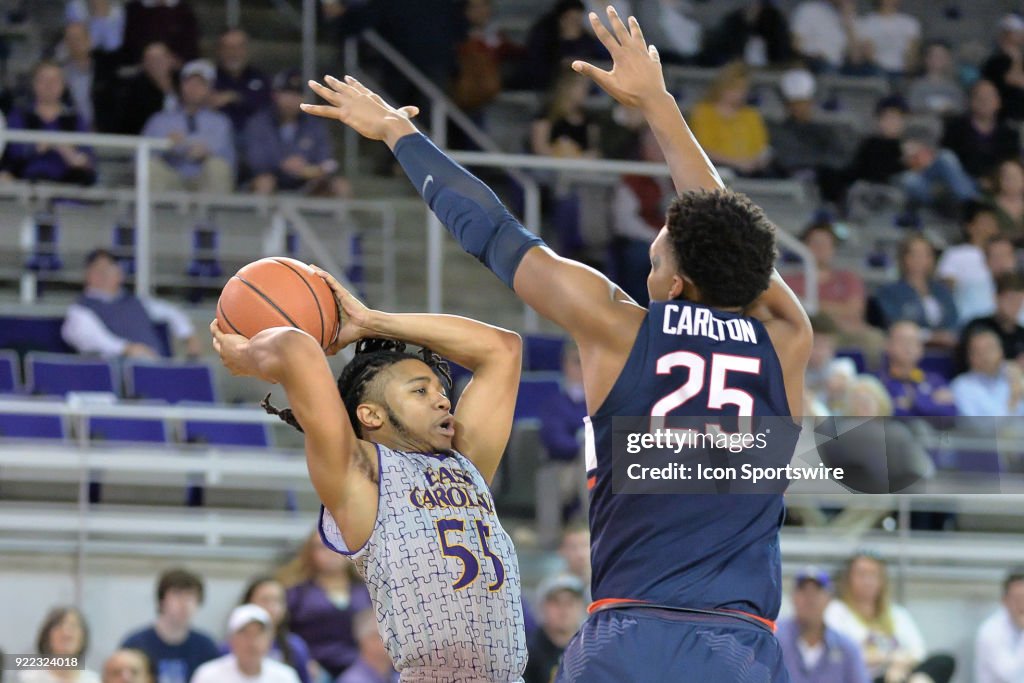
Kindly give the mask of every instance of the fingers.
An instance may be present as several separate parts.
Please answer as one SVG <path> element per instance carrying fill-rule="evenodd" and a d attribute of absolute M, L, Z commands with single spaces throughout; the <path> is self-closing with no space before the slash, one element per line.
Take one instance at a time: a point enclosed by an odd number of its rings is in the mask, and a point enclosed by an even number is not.
<path fill-rule="evenodd" d="M 403 114 L 408 118 L 411 119 L 417 116 L 420 112 L 419 108 L 415 106 L 407 106 L 401 107 L 398 111 Z"/>
<path fill-rule="evenodd" d="M 362 94 L 371 95 L 375 94 L 354 77 L 350 75 L 345 75 L 345 82 L 350 86 Z"/>
<path fill-rule="evenodd" d="M 306 113 L 320 117 L 334 119 L 340 119 L 340 109 L 334 106 L 316 105 L 301 103 L 300 108 Z"/>
<path fill-rule="evenodd" d="M 613 56 L 619 50 L 620 46 L 619 42 L 608 30 L 595 12 L 590 12 L 589 19 L 592 27 L 596 36 L 604 46 Z"/>
<path fill-rule="evenodd" d="M 613 33 L 620 44 L 626 44 L 631 38 L 629 31 L 623 23 L 614 7 L 609 5 L 606 10 Z"/>
<path fill-rule="evenodd" d="M 578 60 L 572 63 L 572 68 L 577 72 L 592 79 L 600 86 L 606 90 L 611 80 L 611 73 L 586 62 Z"/>
<path fill-rule="evenodd" d="M 308 82 L 310 88 L 323 99 L 332 104 L 339 106 L 347 100 L 346 96 L 350 96 L 354 93 L 353 89 L 346 85 L 341 84 L 347 91 L 331 88 L 321 84 L 314 80 Z"/>
<path fill-rule="evenodd" d="M 628 20 L 629 24 L 630 33 L 634 42 L 636 42 L 642 47 L 647 45 L 642 31 L 636 18 L 631 15 Z"/>
<path fill-rule="evenodd" d="M 648 53 L 652 60 L 660 64 L 660 55 L 655 45 L 648 45 Z"/>
<path fill-rule="evenodd" d="M 360 93 L 350 85 L 330 75 L 326 75 L 324 80 L 329 88 L 335 92 L 342 95 L 352 96 Z"/>

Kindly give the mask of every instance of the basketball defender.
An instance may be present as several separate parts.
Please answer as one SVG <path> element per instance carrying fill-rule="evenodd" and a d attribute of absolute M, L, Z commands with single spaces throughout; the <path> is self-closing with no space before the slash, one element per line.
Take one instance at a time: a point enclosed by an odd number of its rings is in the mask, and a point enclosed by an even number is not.
<path fill-rule="evenodd" d="M 272 328 L 250 338 L 222 333 L 215 320 L 211 326 L 215 348 L 232 374 L 255 376 L 283 386 L 292 407 L 279 415 L 304 432 L 308 469 L 322 504 L 319 529 L 326 546 L 352 559 L 369 588 L 383 640 L 403 683 L 518 682 L 527 661 L 518 566 L 512 541 L 499 524 L 489 488 L 510 433 L 520 374 L 522 340 L 514 333 L 456 316 L 388 314 L 367 309 L 326 272 L 318 271 L 334 291 L 344 321 L 329 355 L 355 341 L 356 356 L 342 371 L 336 387 L 324 353 L 312 336 L 294 328 Z M 453 415 L 448 395 L 451 380 L 446 363 L 426 346 L 474 371 Z M 425 347 L 422 355 L 409 354 L 397 339 Z"/>
<path fill-rule="evenodd" d="M 593 566 L 591 615 L 566 651 L 557 680 L 585 683 L 661 682 L 760 683 L 789 681 L 772 628 L 781 600 L 778 534 L 784 511 L 782 495 L 624 495 L 612 493 L 612 417 L 617 416 L 700 416 L 728 418 L 782 416 L 773 438 L 788 463 L 799 431 L 791 416 L 800 416 L 804 371 L 811 343 L 810 324 L 799 302 L 773 269 L 777 254 L 774 227 L 748 199 L 724 189 L 719 176 L 691 134 L 665 84 L 656 49 L 647 46 L 634 19 L 628 29 L 610 7 L 611 33 L 593 13 L 590 22 L 615 61 L 610 73 L 577 61 L 572 67 L 591 77 L 622 104 L 640 108 L 664 151 L 678 194 L 650 251 L 649 310 L 639 306 L 599 272 L 556 255 L 512 217 L 490 189 L 439 151 L 411 123 L 412 108 L 394 109 L 352 78 L 310 84 L 327 104 L 302 106 L 306 112 L 342 121 L 366 137 L 386 142 L 424 199 L 466 251 L 477 257 L 534 309 L 569 332 L 580 349 L 589 417 L 585 422 Z M 734 327 L 750 328 L 740 339 L 720 332 Z"/>

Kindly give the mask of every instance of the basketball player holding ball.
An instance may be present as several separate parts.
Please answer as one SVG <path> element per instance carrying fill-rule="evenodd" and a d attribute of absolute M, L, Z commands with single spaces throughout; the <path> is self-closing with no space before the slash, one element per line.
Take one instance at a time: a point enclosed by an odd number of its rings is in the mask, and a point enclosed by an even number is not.
<path fill-rule="evenodd" d="M 649 308 L 641 307 L 599 272 L 554 253 L 510 214 L 489 188 L 433 145 L 409 120 L 410 109 L 395 109 L 351 77 L 309 84 L 326 103 L 302 105 L 305 112 L 342 121 L 367 138 L 385 141 L 423 198 L 459 243 L 541 314 L 566 330 L 580 349 L 588 415 L 584 422 L 592 540 L 592 603 L 588 619 L 566 649 L 556 681 L 579 683 L 679 682 L 726 683 L 785 683 L 789 681 L 773 631 L 781 600 L 781 567 L 778 534 L 785 513 L 782 493 L 697 495 L 684 493 L 626 495 L 612 491 L 614 416 L 695 418 L 715 422 L 775 416 L 770 441 L 779 465 L 789 464 L 800 429 L 791 417 L 801 415 L 804 373 L 813 335 L 803 307 L 773 268 L 777 253 L 775 228 L 751 201 L 725 189 L 717 172 L 692 135 L 665 84 L 656 48 L 647 45 L 634 18 L 626 25 L 609 6 L 610 32 L 593 13 L 590 23 L 614 60 L 611 72 L 577 61 L 572 67 L 593 79 L 620 103 L 641 110 L 663 150 L 679 196 L 671 203 L 665 224 L 650 248 Z"/>
<path fill-rule="evenodd" d="M 357 351 L 335 382 L 318 339 L 295 327 L 272 327 L 247 337 L 223 332 L 216 319 L 210 326 L 215 348 L 232 374 L 252 376 L 283 386 L 291 408 L 279 412 L 283 419 L 304 432 L 309 476 L 322 503 L 318 530 L 326 546 L 352 559 L 369 588 L 383 640 L 403 683 L 519 682 L 527 659 L 519 571 L 514 546 L 498 521 L 489 487 L 509 438 L 520 377 L 521 340 L 515 333 L 456 316 L 383 313 L 367 308 L 324 271 L 315 271 L 332 289 L 342 315 L 341 328 L 325 352 L 329 355 L 354 342 Z M 474 372 L 453 415 L 450 399 L 451 379 L 447 364 L 429 348 Z M 268 297 L 284 298 L 281 285 L 265 287 Z M 405 342 L 424 347 L 420 355 L 405 352 Z"/>

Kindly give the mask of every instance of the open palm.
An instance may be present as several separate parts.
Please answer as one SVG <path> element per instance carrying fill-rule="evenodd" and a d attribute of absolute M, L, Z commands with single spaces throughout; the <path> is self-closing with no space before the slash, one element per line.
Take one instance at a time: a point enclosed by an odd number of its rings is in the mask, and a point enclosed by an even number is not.
<path fill-rule="evenodd" d="M 345 82 L 328 75 L 325 79 L 326 85 L 313 81 L 309 81 L 309 87 L 327 103 L 318 105 L 303 103 L 300 108 L 307 113 L 325 118 L 336 119 L 349 126 L 368 139 L 377 140 L 384 140 L 396 123 L 407 123 L 411 132 L 415 130 L 410 119 L 418 114 L 419 110 L 416 106 L 392 107 L 378 94 L 371 91 L 352 76 L 345 76 Z"/>

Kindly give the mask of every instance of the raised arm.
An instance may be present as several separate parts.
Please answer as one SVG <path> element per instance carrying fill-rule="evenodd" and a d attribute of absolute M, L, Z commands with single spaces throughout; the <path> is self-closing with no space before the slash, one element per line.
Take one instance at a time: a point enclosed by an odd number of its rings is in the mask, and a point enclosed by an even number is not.
<path fill-rule="evenodd" d="M 456 421 L 454 447 L 472 461 L 488 482 L 493 478 L 506 447 L 512 424 L 521 370 L 521 340 L 516 333 L 463 317 L 447 315 L 415 314 L 391 314 L 367 308 L 326 271 L 318 270 L 318 274 L 330 285 L 340 306 L 345 322 L 335 346 L 346 345 L 362 337 L 380 337 L 397 339 L 428 348 L 473 372 L 473 378 L 462 394 L 454 414 Z"/>
<path fill-rule="evenodd" d="M 360 463 L 368 460 L 377 466 L 372 446 L 358 439 L 350 422 L 325 356 L 316 340 L 304 332 L 293 328 L 271 328 L 248 339 L 242 336 L 222 333 L 215 320 L 210 327 L 216 349 L 225 365 L 232 374 L 256 377 L 283 387 L 294 416 L 304 430 L 307 465 L 311 481 L 321 501 L 335 518 L 349 547 L 358 548 L 368 539 L 375 523 L 378 492 L 376 484 Z"/>
<path fill-rule="evenodd" d="M 302 105 L 304 112 L 340 120 L 366 137 L 387 143 L 417 190 L 463 249 L 481 261 L 531 307 L 570 333 L 580 346 L 585 372 L 600 365 L 603 373 L 619 358 L 620 369 L 645 311 L 600 273 L 575 261 L 558 257 L 546 247 L 541 239 L 524 228 L 486 185 L 448 157 L 417 130 L 409 118 L 416 108 L 394 109 L 350 76 L 343 82 L 327 76 L 328 87 L 311 81 L 312 89 L 329 103 L 325 105 Z M 596 382 L 588 382 L 588 403 L 593 409 L 603 398 Z"/>

